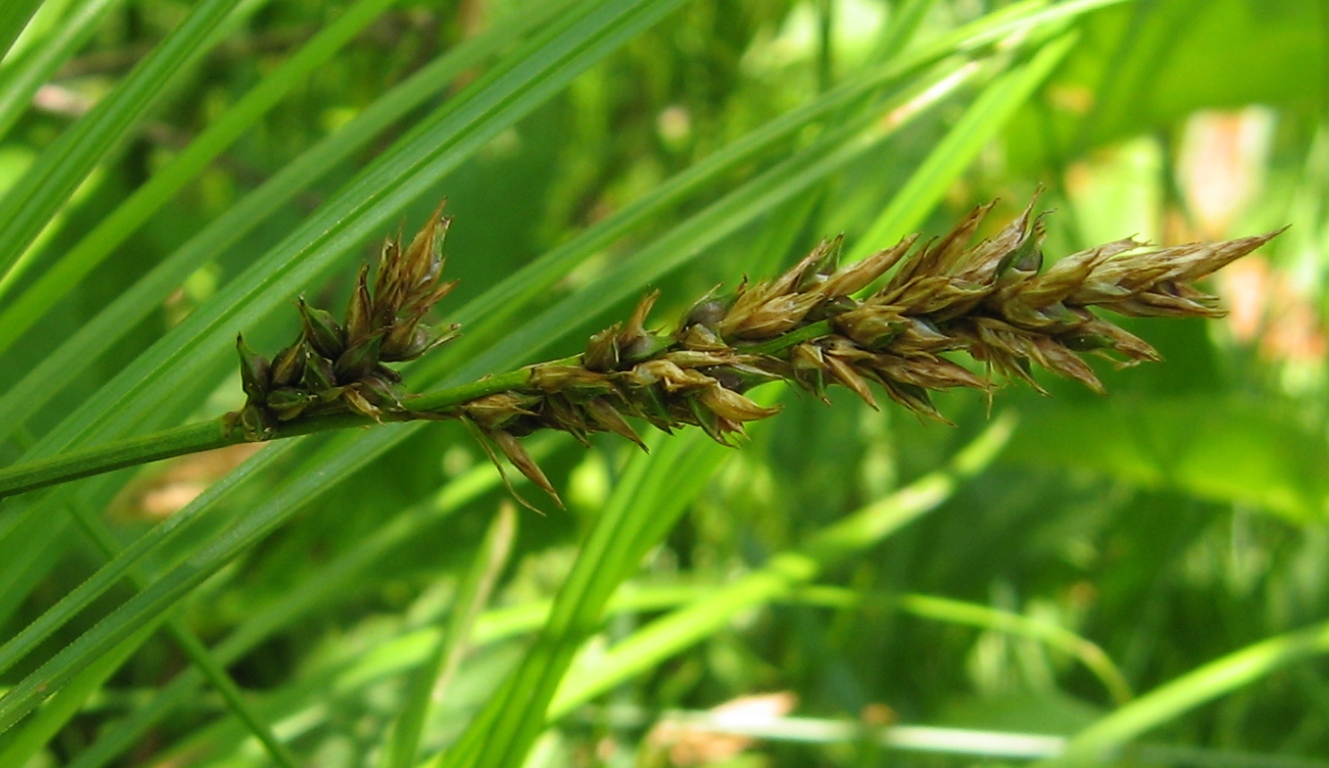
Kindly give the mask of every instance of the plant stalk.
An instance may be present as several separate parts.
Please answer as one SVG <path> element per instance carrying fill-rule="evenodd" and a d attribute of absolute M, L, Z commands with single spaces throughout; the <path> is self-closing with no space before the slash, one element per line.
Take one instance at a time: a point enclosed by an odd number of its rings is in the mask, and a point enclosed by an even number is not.
<path fill-rule="evenodd" d="M 211 420 L 180 426 L 99 446 L 14 465 L 0 470 L 0 498 L 11 496 L 103 473 L 183 455 L 226 447 L 247 441 L 240 430 L 226 430 L 222 416 Z M 426 414 L 447 415 L 449 408 L 474 399 L 523 386 L 530 380 L 530 369 L 524 368 L 463 385 L 411 398 L 404 403 L 408 413 L 403 415 L 384 413 L 384 421 L 403 421 L 427 417 Z M 370 418 L 354 413 L 338 413 L 307 418 L 279 425 L 273 439 L 282 439 L 331 430 L 375 425 Z M 570 363 L 578 359 L 574 357 L 557 362 Z"/>

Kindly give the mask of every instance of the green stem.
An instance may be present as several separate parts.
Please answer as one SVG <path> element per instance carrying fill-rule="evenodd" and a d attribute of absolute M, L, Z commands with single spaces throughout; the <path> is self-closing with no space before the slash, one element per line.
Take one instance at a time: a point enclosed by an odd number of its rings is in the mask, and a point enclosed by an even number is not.
<path fill-rule="evenodd" d="M 234 445 L 246 441 L 240 429 L 227 429 L 223 416 L 209 421 L 195 423 L 0 469 L 0 498 L 14 495 L 107 472 L 188 454 Z M 453 407 L 478 398 L 524 387 L 529 383 L 532 367 L 526 367 L 448 389 L 411 397 L 403 404 L 405 411 L 384 413 L 384 421 L 405 421 L 432 416 L 454 416 Z M 339 429 L 374 425 L 373 421 L 355 413 L 336 413 L 310 417 L 278 425 L 273 440 Z M 776 354 L 798 343 L 830 334 L 832 330 L 829 321 L 821 321 L 795 330 L 773 340 L 742 347 L 742 351 L 754 354 Z M 580 355 L 552 361 L 546 365 L 580 365 Z"/>
<path fill-rule="evenodd" d="M 76 451 L 44 459 L 23 463 L 0 470 L 0 497 L 11 495 L 114 470 L 193 452 L 222 447 L 240 442 L 242 437 L 225 435 L 221 418 L 209 421 L 185 425 L 142 436 L 114 442 L 101 447 Z"/>
<path fill-rule="evenodd" d="M 186 425 L 149 434 L 0 469 L 0 498 L 34 490 L 98 474 L 178 456 L 230 446 L 245 441 L 240 429 L 226 430 L 223 417 Z M 520 369 L 464 385 L 411 398 L 405 405 L 409 414 L 384 414 L 388 420 L 402 421 L 411 420 L 413 413 L 445 413 L 451 407 L 470 400 L 520 387 L 529 381 L 530 369 Z M 272 439 L 281 439 L 330 430 L 373 425 L 373 421 L 357 414 L 338 413 L 318 416 L 280 425 Z M 567 358 L 556 363 L 574 363 L 578 358 Z"/>
<path fill-rule="evenodd" d="M 444 413 L 453 406 L 481 397 L 523 387 L 530 381 L 531 366 L 495 376 L 488 377 L 472 383 L 448 389 L 409 398 L 404 404 L 407 411 L 415 412 Z M 549 362 L 545 365 L 579 365 L 582 359 L 577 355 Z"/>

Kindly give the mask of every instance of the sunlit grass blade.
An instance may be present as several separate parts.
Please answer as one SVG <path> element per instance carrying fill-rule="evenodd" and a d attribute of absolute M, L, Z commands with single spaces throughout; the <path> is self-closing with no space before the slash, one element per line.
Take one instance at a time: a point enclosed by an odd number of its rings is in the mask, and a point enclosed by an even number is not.
<path fill-rule="evenodd" d="M 104 99 L 45 151 L 0 201 L 0 230 L 6 233 L 0 243 L 0 296 L 12 288 L 18 262 L 27 247 L 94 165 L 125 136 L 127 130 L 153 105 L 164 90 L 189 71 L 190 65 L 207 50 L 205 43 L 213 31 L 239 4 L 241 0 L 206 0 L 194 8 L 188 17 Z"/>
<path fill-rule="evenodd" d="M 1198 706 L 1260 680 L 1277 670 L 1329 653 L 1329 621 L 1270 638 L 1208 663 L 1138 697 L 1072 737 L 1061 755 L 1039 764 L 1049 766 L 1085 765 L 1109 759 L 1141 735 L 1176 719 Z"/>
<path fill-rule="evenodd" d="M 11 50 L 11 46 L 26 26 L 30 18 L 41 4 L 41 0 L 16 0 L 0 5 L 0 61 Z"/>
<path fill-rule="evenodd" d="M 1024 104 L 1070 50 L 1076 39 L 1075 34 L 1067 34 L 1042 47 L 1027 65 L 1014 68 L 1001 76 L 982 93 L 936 147 L 858 242 L 851 247 L 845 261 L 857 261 L 887 243 L 892 243 L 910 233 L 934 203 L 970 165 L 981 150 L 999 133 L 1016 110 Z"/>
<path fill-rule="evenodd" d="M 305 83 L 306 79 L 397 0 L 358 0 L 219 117 L 183 151 L 152 175 L 151 179 L 52 264 L 32 285 L 0 311 L 0 354 L 42 318 L 64 296 L 180 190 L 290 92 Z"/>
<path fill-rule="evenodd" d="M 108 11 L 115 7 L 119 0 L 83 0 L 67 12 L 19 57 L 6 61 L 0 72 L 0 139 L 4 138 L 29 106 L 32 98 L 43 84 L 47 82 L 63 63 L 73 56 L 94 32 Z M 23 3 L 0 3 L 0 14 L 22 13 Z"/>

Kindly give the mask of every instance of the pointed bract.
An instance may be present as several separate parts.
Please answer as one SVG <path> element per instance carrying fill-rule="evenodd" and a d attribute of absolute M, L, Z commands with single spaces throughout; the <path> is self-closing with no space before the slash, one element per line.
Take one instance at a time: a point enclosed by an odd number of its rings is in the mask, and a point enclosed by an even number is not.
<path fill-rule="evenodd" d="M 302 296 L 298 301 L 298 307 L 301 314 L 305 337 L 317 353 L 326 358 L 334 360 L 345 350 L 345 336 L 341 327 L 329 312 L 310 306 Z"/>
<path fill-rule="evenodd" d="M 241 334 L 237 334 L 237 349 L 241 363 L 240 368 L 242 388 L 251 401 L 260 404 L 264 402 L 271 386 L 269 361 L 262 355 L 256 352 L 246 344 Z"/>
<path fill-rule="evenodd" d="M 515 437 L 507 432 L 500 430 L 495 430 L 487 434 L 519 471 L 551 497 L 560 508 L 564 508 L 564 504 L 553 486 L 535 461 Z"/>

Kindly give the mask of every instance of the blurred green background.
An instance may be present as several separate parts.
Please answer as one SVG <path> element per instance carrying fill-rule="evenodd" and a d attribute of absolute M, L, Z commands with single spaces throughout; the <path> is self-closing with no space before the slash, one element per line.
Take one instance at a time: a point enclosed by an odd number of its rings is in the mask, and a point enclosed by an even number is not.
<path fill-rule="evenodd" d="M 1118 371 L 1096 363 L 1109 397 L 1045 376 L 1049 399 L 1020 386 L 937 398 L 952 428 L 836 392 L 831 408 L 793 392 L 761 391 L 785 410 L 728 451 L 693 433 L 653 439 L 650 457 L 609 438 L 584 448 L 562 434 L 528 440 L 569 508 L 517 513 L 482 452 L 457 425 L 394 426 L 185 458 L 0 502 L 0 765 L 626 765 L 825 766 L 1017 764 L 1061 752 L 1118 765 L 1329 766 L 1329 421 L 1325 358 L 1329 172 L 1329 9 L 1316 0 L 1008 3 L 977 0 L 645 0 L 400 2 L 15 0 L 0 10 L 0 188 L 0 461 L 11 463 L 220 414 L 242 402 L 231 346 L 236 332 L 271 352 L 297 332 L 296 294 L 341 307 L 357 266 L 391 233 L 416 230 L 442 197 L 449 199 L 448 274 L 462 283 L 439 310 L 466 335 L 406 373 L 419 392 L 579 351 L 587 335 L 624 317 L 646 289 L 664 292 L 650 325 L 666 327 L 711 286 L 771 275 L 839 232 L 855 258 L 915 231 L 939 235 L 974 206 L 998 198 L 989 233 L 1042 191 L 1049 259 L 1132 234 L 1164 245 L 1291 229 L 1210 281 L 1232 312 L 1223 321 L 1123 321 L 1165 355 L 1164 364 Z"/>

